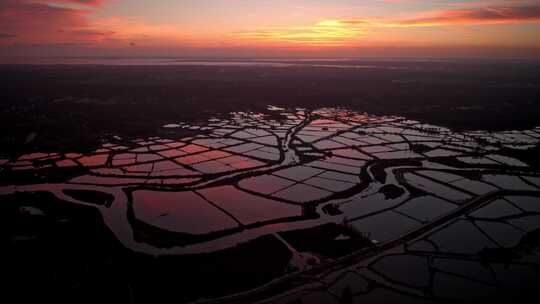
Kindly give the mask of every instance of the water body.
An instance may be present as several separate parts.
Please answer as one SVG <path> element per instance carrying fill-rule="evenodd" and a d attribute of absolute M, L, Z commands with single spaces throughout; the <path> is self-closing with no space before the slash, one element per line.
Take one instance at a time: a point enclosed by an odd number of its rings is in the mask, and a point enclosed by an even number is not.
<path fill-rule="evenodd" d="M 115 138 L 102 144 L 97 150 L 85 153 L 63 152 L 25 154 L 13 159 L 0 159 L 4 184 L 0 189 L 0 199 L 7 202 L 18 201 L 22 208 L 9 215 L 29 225 L 10 230 L 16 245 L 21 246 L 40 238 L 40 232 L 31 228 L 46 217 L 54 218 L 54 212 L 43 207 L 43 201 L 50 201 L 50 206 L 90 206 L 98 212 L 115 239 L 132 252 L 150 256 L 166 256 L 169 260 L 191 258 L 229 261 L 227 252 L 234 250 L 237 257 L 252 250 L 262 250 L 267 265 L 281 265 L 278 272 L 268 273 L 260 283 L 331 263 L 348 254 L 380 245 L 383 254 L 374 261 L 357 261 L 367 267 L 362 276 L 370 277 L 379 274 L 389 278 L 387 287 L 400 290 L 406 286 L 425 287 L 425 279 L 421 275 L 428 265 L 423 262 L 409 265 L 420 269 L 413 276 L 401 266 L 417 260 L 416 250 L 435 255 L 441 251 L 449 254 L 481 257 L 486 250 L 521 248 L 521 242 L 530 232 L 540 228 L 537 218 L 540 192 L 540 172 L 522 160 L 501 153 L 540 142 L 540 127 L 522 131 L 482 132 L 458 132 L 397 116 L 379 116 L 337 108 L 291 109 L 269 106 L 266 113 L 236 112 L 225 118 L 213 118 L 196 124 L 170 120 L 163 127 L 170 135 L 129 139 Z M 239 279 L 231 290 L 222 290 L 219 283 L 206 285 L 216 296 L 256 287 Z M 409 246 L 403 257 L 395 258 L 383 253 L 397 245 Z M 259 263 L 243 275 L 247 278 L 265 267 Z M 32 194 L 49 193 L 48 200 L 41 196 L 33 201 Z M 459 271 L 457 264 L 444 265 L 452 271 Z M 57 226 L 61 221 L 51 219 L 46 225 Z M 226 276 L 231 274 L 225 270 L 213 275 Z M 435 300 L 445 300 L 434 292 Z M 197 277 L 188 270 L 184 275 Z"/>

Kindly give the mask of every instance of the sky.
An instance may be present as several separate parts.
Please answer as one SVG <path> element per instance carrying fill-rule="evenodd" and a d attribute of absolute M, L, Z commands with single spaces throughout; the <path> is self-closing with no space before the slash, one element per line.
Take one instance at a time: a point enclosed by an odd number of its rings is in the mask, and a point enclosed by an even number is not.
<path fill-rule="evenodd" d="M 317 58 L 408 57 L 497 57 L 540 58 L 540 0 L 335 0 L 331 1 L 323 0 L 0 0 L 0 58 L 23 57 L 108 57 L 249 58 Z"/>

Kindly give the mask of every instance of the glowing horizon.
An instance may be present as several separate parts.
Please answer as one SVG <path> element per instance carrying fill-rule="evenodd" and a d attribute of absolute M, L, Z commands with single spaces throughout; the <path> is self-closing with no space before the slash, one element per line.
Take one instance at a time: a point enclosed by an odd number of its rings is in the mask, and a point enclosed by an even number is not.
<path fill-rule="evenodd" d="M 202 0 L 195 3 L 191 1 L 142 0 L 4 0 L 0 4 L 0 56 L 87 56 L 91 55 L 140 56 L 165 55 L 184 56 L 215 54 L 222 56 L 266 56 L 271 53 L 280 56 L 324 56 L 328 57 L 353 56 L 373 52 L 383 55 L 396 53 L 396 49 L 403 50 L 404 54 L 424 56 L 450 54 L 477 55 L 503 53 L 536 57 L 540 48 L 540 2 L 528 0 L 475 0 L 467 1 L 449 0 L 433 1 L 411 0 L 372 0 L 360 1 L 342 0 L 330 2 L 319 0 L 268 1 L 258 0 Z"/>

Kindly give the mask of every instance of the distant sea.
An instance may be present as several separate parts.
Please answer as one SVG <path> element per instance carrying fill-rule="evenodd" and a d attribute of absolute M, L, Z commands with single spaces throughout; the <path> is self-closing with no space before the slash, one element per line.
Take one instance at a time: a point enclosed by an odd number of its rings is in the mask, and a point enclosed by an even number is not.
<path fill-rule="evenodd" d="M 430 72 L 437 71 L 455 71 L 467 68 L 494 70 L 508 69 L 510 65 L 512 67 L 540 68 L 540 61 L 519 59 L 498 59 L 488 58 L 484 59 L 448 58 L 435 59 L 429 58 L 364 58 L 360 59 L 346 58 L 339 58 L 329 59 L 325 58 L 303 59 L 288 58 L 250 59 L 189 59 L 167 58 L 124 58 L 76 57 L 53 57 L 36 59 L 14 58 L 10 59 L 0 58 L 0 65 L 59 65 L 82 66 L 149 66 L 163 67 L 167 66 L 218 67 L 257 67 L 280 68 L 300 68 L 304 67 L 332 69 L 353 70 L 426 71 Z"/>
<path fill-rule="evenodd" d="M 353 69 L 378 69 L 401 70 L 423 70 L 427 69 L 431 70 L 438 68 L 430 64 L 437 64 L 446 66 L 442 69 L 448 69 L 448 63 L 457 62 L 462 62 L 462 59 L 423 59 L 401 58 L 378 58 L 362 59 L 340 58 L 328 59 L 324 58 L 304 59 L 232 59 L 186 59 L 164 58 L 104 58 L 70 57 L 66 58 L 60 57 L 54 58 L 35 58 L 29 59 L 21 58 L 3 59 L 0 64 L 29 65 L 94 65 L 117 66 L 212 66 L 235 67 L 279 67 L 283 68 L 304 66 L 326 68 Z"/>

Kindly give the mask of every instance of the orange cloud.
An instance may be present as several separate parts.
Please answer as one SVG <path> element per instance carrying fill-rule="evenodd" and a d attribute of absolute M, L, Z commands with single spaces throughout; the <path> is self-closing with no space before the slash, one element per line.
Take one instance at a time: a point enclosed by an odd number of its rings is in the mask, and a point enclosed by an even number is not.
<path fill-rule="evenodd" d="M 432 12 L 428 14 L 423 14 L 414 18 L 406 19 L 397 19 L 385 18 L 371 19 L 355 18 L 339 20 L 338 22 L 344 24 L 357 26 L 362 25 L 373 28 L 398 27 L 418 27 L 435 26 L 458 25 L 477 25 L 531 23 L 540 23 L 540 6 L 502 7 L 495 7 L 482 7 L 467 9 L 458 9 Z"/>
<path fill-rule="evenodd" d="M 265 29 L 256 30 L 256 31 L 236 33 L 234 36 L 245 39 L 260 40 L 265 40 L 280 43 L 296 44 L 318 46 L 342 46 L 347 44 L 352 40 L 363 35 L 363 31 L 352 23 L 347 21 L 333 20 L 324 20 L 310 26 L 300 27 L 285 27 Z"/>
<path fill-rule="evenodd" d="M 462 35 L 458 36 L 431 34 L 418 35 L 414 30 L 401 30 L 401 28 L 430 27 L 456 25 L 535 23 L 540 22 L 540 5 L 502 6 L 498 5 L 470 7 L 419 14 L 410 18 L 398 18 L 394 17 L 326 19 L 321 21 L 299 26 L 260 27 L 244 30 L 240 28 L 222 29 L 212 26 L 211 22 L 202 28 L 195 24 L 178 24 L 150 23 L 139 17 L 99 17 L 110 15 L 94 13 L 103 10 L 103 6 L 111 0 L 0 0 L 0 45 L 31 44 L 49 44 L 53 45 L 74 44 L 86 44 L 103 48 L 114 47 L 195 48 L 281 48 L 310 49 L 327 48 L 326 50 L 342 49 L 368 45 L 395 44 L 434 45 L 434 41 L 463 42 Z M 485 44 L 501 40 L 486 36 L 484 32 L 477 31 L 477 37 L 485 36 Z M 379 0 L 386 2 L 408 2 L 411 0 Z M 508 37 L 510 43 L 516 42 Z"/>
<path fill-rule="evenodd" d="M 522 23 L 534 23 L 540 21 L 540 6 L 523 6 L 519 7 L 485 7 L 468 9 L 450 10 L 432 13 L 428 15 L 410 19 L 402 20 L 388 24 L 391 26 L 438 26 L 443 25 L 466 24 L 472 25 L 479 24 L 499 24 Z"/>
<path fill-rule="evenodd" d="M 385 28 L 398 28 L 427 27 L 453 25 L 507 24 L 524 23 L 535 23 L 540 22 L 540 6 L 523 6 L 515 7 L 499 6 L 495 7 L 484 7 L 439 11 L 421 15 L 408 19 L 374 18 L 370 19 L 362 18 L 354 18 L 322 21 L 311 26 L 299 27 L 286 27 L 266 29 L 259 29 L 247 32 L 236 33 L 236 36 L 246 39 L 263 40 L 268 42 L 322 46 L 349 46 L 358 41 L 360 37 L 370 34 L 373 30 Z"/>
<path fill-rule="evenodd" d="M 204 47 L 210 45 L 215 38 L 204 34 L 186 30 L 177 26 L 162 24 L 154 24 L 146 22 L 143 18 L 109 17 L 111 18 L 97 19 L 92 20 L 93 28 L 97 31 L 114 33 L 114 37 L 109 37 L 104 42 L 105 46 L 111 46 L 128 45 L 133 46 L 156 47 L 160 46 L 165 47 L 183 46 L 186 47 Z"/>

